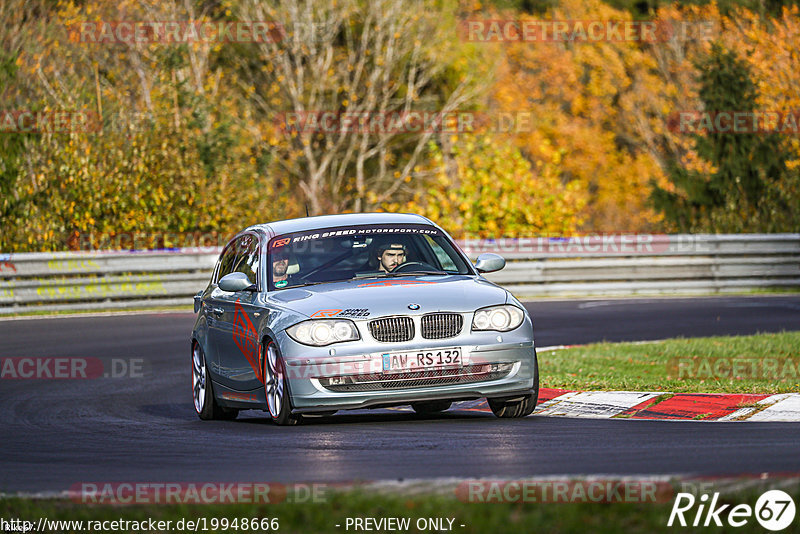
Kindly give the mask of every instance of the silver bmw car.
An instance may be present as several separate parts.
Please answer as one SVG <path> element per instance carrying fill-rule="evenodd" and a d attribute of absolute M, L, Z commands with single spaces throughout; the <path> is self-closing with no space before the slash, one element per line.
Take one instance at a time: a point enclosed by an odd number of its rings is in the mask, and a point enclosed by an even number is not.
<path fill-rule="evenodd" d="M 456 401 L 485 398 L 497 417 L 524 417 L 535 409 L 539 380 L 532 321 L 522 304 L 506 290 L 486 280 L 481 274 L 502 269 L 506 260 L 494 254 L 482 254 L 473 265 L 445 231 L 425 217 L 411 214 L 374 213 L 310 217 L 251 226 L 238 234 L 224 247 L 207 288 L 194 296 L 197 319 L 191 335 L 193 401 L 200 419 L 234 419 L 241 409 L 267 410 L 275 424 L 288 425 L 301 421 L 304 414 L 327 415 L 340 410 L 409 405 L 420 414 L 445 411 Z"/>

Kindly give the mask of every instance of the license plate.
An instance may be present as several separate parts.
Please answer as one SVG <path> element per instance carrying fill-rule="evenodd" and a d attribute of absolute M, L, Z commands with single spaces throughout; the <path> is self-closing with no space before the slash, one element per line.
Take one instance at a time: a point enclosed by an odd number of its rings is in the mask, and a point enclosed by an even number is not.
<path fill-rule="evenodd" d="M 382 353 L 383 367 L 384 372 L 394 372 L 459 367 L 463 367 L 463 353 L 461 347 L 436 349 L 401 352 Z"/>

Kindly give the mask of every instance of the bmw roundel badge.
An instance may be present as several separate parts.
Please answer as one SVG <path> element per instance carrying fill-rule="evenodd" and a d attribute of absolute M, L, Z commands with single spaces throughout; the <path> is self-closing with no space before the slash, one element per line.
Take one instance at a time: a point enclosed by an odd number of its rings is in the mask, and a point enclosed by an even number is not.
<path fill-rule="evenodd" d="M 420 309 L 420 305 L 418 304 L 412 303 L 408 305 L 408 309 L 412 310 L 416 310 Z"/>

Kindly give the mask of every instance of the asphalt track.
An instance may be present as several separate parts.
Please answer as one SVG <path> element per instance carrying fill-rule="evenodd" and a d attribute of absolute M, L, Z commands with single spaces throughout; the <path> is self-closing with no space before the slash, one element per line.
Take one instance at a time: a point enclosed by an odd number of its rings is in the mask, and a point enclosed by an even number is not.
<path fill-rule="evenodd" d="M 385 410 L 350 412 L 288 428 L 274 426 L 258 411 L 232 422 L 201 422 L 196 416 L 190 400 L 188 340 L 193 314 L 162 314 L 0 321 L 0 357 L 47 356 L 144 359 L 144 377 L 85 380 L 0 380 L 0 491 L 61 491 L 81 482 L 271 481 L 278 482 L 320 482 L 441 477 L 515 477 L 540 475 L 649 474 L 726 475 L 769 472 L 800 472 L 800 423 L 722 423 L 568 419 L 535 416 L 520 420 L 501 420 L 480 412 L 452 411 L 432 418 Z M 526 304 L 535 321 L 538 346 L 583 343 L 600 340 L 645 340 L 679 336 L 702 336 L 800 329 L 800 295 L 681 299 L 546 301 Z"/>

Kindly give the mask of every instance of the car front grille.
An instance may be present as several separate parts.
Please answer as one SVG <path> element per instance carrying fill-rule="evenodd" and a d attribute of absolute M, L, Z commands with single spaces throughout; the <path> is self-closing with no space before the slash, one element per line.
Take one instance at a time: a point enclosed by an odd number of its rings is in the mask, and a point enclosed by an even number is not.
<path fill-rule="evenodd" d="M 460 333 L 463 326 L 463 318 L 460 314 L 454 313 L 435 313 L 422 316 L 421 324 L 422 337 L 426 339 L 443 339 L 455 337 Z"/>
<path fill-rule="evenodd" d="M 400 373 L 373 373 L 335 377 L 319 378 L 320 384 L 328 390 L 336 392 L 355 392 L 372 391 L 458 384 L 465 384 L 499 379 L 508 375 L 513 367 L 514 363 L 497 363 L 495 364 L 477 364 L 456 368 L 404 372 Z"/>
<path fill-rule="evenodd" d="M 414 325 L 411 317 L 391 317 L 373 320 L 369 322 L 369 329 L 374 339 L 383 342 L 402 342 L 411 340 L 414 336 Z"/>
<path fill-rule="evenodd" d="M 415 331 L 413 320 L 409 317 L 392 317 L 377 319 L 369 322 L 369 329 L 374 339 L 383 342 L 403 342 L 413 339 Z M 421 318 L 421 325 L 422 337 L 426 339 L 445 339 L 457 336 L 463 328 L 463 318 L 461 314 L 455 313 L 434 313 L 426 315 Z"/>

